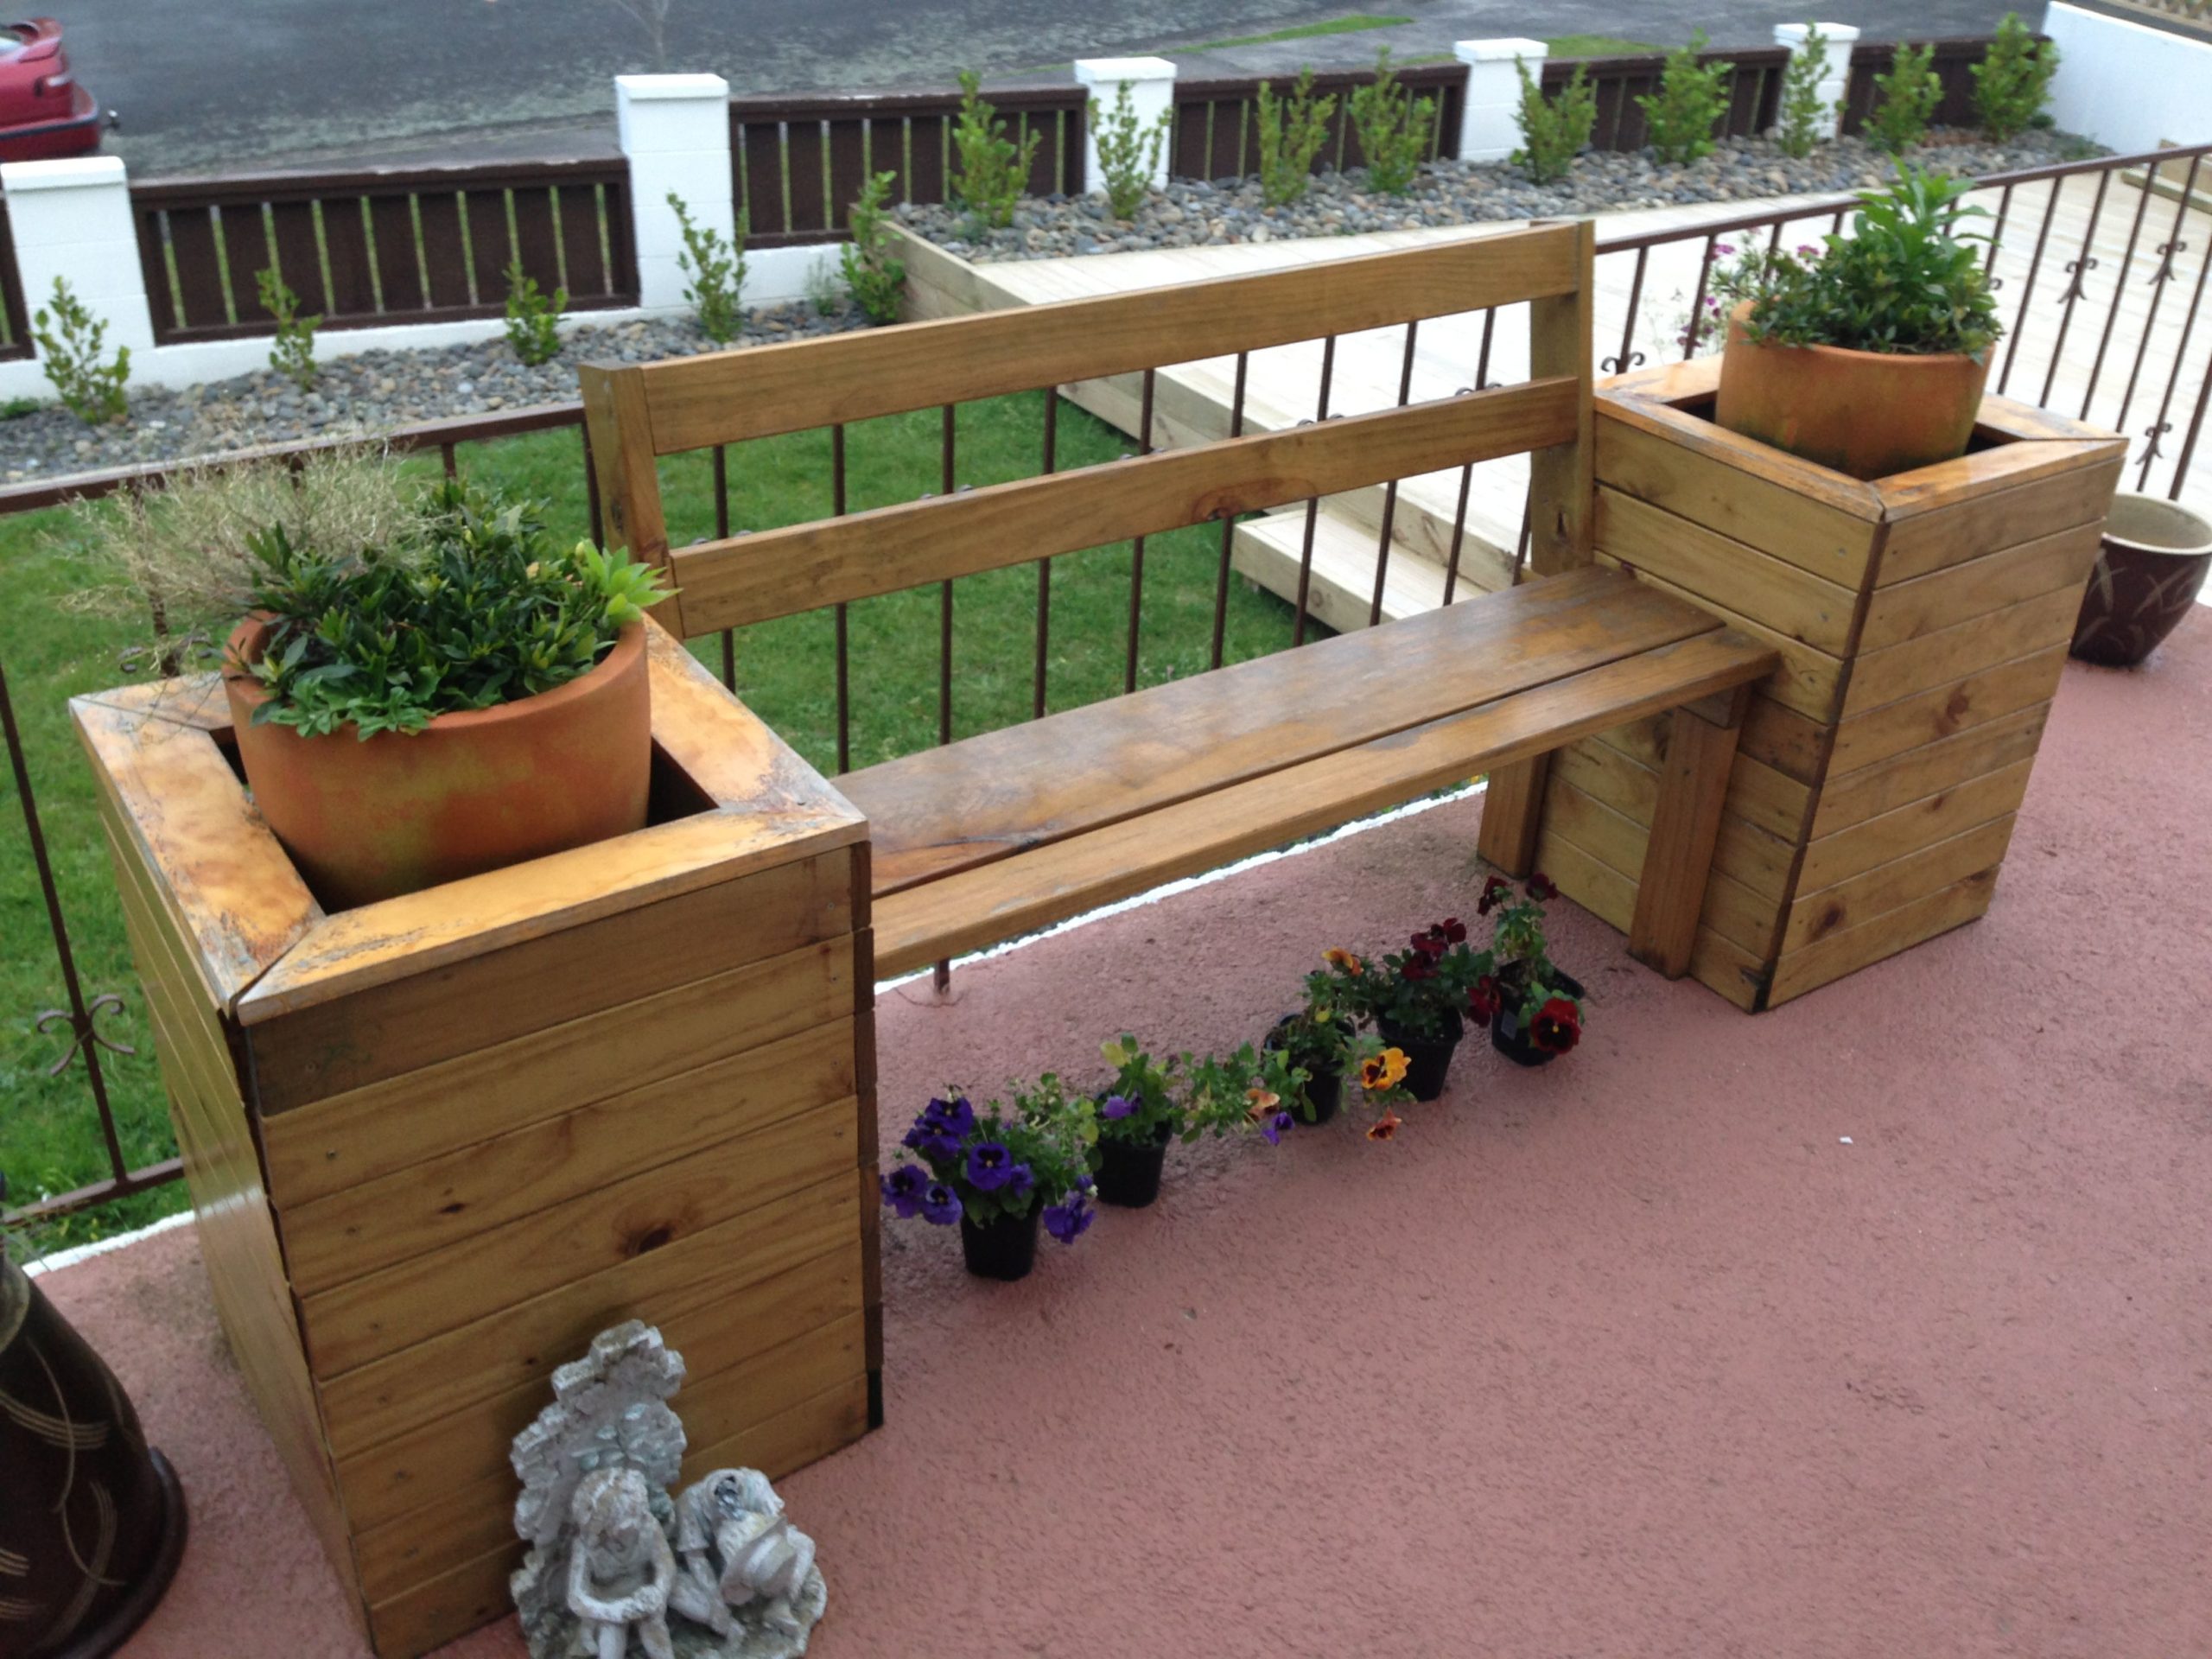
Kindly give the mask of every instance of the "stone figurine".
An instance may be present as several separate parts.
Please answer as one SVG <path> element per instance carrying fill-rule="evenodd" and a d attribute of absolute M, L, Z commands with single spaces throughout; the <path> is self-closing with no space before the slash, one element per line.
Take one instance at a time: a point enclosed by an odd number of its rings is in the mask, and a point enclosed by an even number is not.
<path fill-rule="evenodd" d="M 671 1501 L 687 1447 L 683 1424 L 669 1402 L 683 1380 L 683 1363 L 653 1329 L 634 1320 L 601 1333 L 585 1356 L 554 1372 L 554 1400 L 513 1443 L 511 1460 L 524 1486 L 515 1510 L 517 1531 L 531 1548 L 510 1584 L 532 1659 L 793 1659 L 804 1653 L 827 1599 L 812 1541 L 791 1524 L 767 1478 L 753 1469 L 715 1470 Z"/>

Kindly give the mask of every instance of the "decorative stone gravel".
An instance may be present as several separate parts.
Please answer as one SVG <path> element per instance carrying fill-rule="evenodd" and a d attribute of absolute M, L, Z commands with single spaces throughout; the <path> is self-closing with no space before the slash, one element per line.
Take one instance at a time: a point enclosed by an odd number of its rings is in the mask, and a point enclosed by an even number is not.
<path fill-rule="evenodd" d="M 1103 197 L 1025 199 L 1010 228 L 981 232 L 968 216 L 945 207 L 903 207 L 897 213 L 903 223 L 951 251 L 979 263 L 1319 237 L 1852 190 L 1885 184 L 1895 175 L 1892 157 L 1853 137 L 1822 145 L 1804 160 L 1788 157 L 1768 138 L 1726 140 L 1713 154 L 1687 168 L 1658 163 L 1649 151 L 1588 153 L 1577 159 L 1568 179 L 1540 187 L 1512 163 L 1430 163 L 1408 196 L 1368 194 L 1364 170 L 1317 175 L 1304 199 L 1286 207 L 1267 207 L 1256 178 L 1217 184 L 1178 181 L 1152 194 L 1132 222 L 1111 219 Z M 2050 164 L 2100 152 L 2070 135 L 2034 131 L 2008 143 L 1985 143 L 1972 132 L 1940 132 L 1911 159 L 1947 172 L 1977 175 Z"/>
<path fill-rule="evenodd" d="M 0 423 L 0 481 L 19 483 L 217 454 L 302 439 L 383 432 L 402 425 L 576 399 L 575 365 L 588 360 L 645 361 L 718 349 L 688 317 L 577 327 L 567 335 L 558 357 L 536 366 L 521 364 L 503 338 L 465 346 L 403 351 L 382 350 L 327 359 L 312 390 L 303 392 L 288 379 L 268 370 L 181 390 L 133 386 L 127 422 L 90 429 L 57 404 Z M 749 315 L 741 344 L 763 344 L 868 326 L 857 309 L 844 304 L 824 315 L 806 303 L 759 309 Z"/>

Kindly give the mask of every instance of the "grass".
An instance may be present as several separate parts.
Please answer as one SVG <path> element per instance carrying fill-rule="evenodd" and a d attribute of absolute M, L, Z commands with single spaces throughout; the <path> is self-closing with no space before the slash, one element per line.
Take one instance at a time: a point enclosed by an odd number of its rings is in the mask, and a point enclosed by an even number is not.
<path fill-rule="evenodd" d="M 95 556 L 70 543 L 61 512 L 0 518 L 0 563 L 11 589 L 0 649 L 86 994 L 120 992 L 124 1008 L 102 1018 L 102 1033 L 137 1052 L 101 1055 L 126 1161 L 135 1167 L 175 1153 L 160 1078 L 122 927 L 88 770 L 70 730 L 65 700 L 126 679 L 116 664 L 126 626 L 67 605 Z M 35 1014 L 66 1001 L 21 817 L 4 811 L 0 822 L 0 1157 L 18 1204 L 104 1178 L 107 1166 L 81 1064 L 49 1077 L 64 1039 L 34 1029 Z M 931 746 L 937 738 L 938 591 L 935 587 L 860 601 L 850 607 L 853 765 L 861 766 Z M 1033 563 L 960 580 L 955 586 L 954 710 L 957 736 L 1018 722 L 1031 715 L 1037 578 Z M 1064 556 L 1052 564 L 1048 691 L 1054 711 L 1112 696 L 1122 690 L 1132 550 L 1122 543 Z M 832 614 L 824 612 L 757 626 L 735 637 L 738 693 L 818 768 L 832 772 L 837 758 Z M 1207 668 L 1220 531 L 1202 526 L 1151 538 L 1146 550 L 1138 680 L 1148 685 Z M 728 459 L 733 526 L 763 530 L 830 512 L 830 436 L 815 432 L 733 446 Z M 851 509 L 912 499 L 939 486 L 938 416 L 931 412 L 858 423 L 848 429 Z M 463 470 L 505 489 L 544 500 L 554 525 L 581 537 L 588 524 L 577 437 L 558 430 L 463 448 Z M 1041 461 L 1042 393 L 963 405 L 958 414 L 957 480 L 977 486 L 1033 475 Z M 141 1224 L 188 1202 L 175 1184 L 40 1228 L 13 1246 L 48 1250 Z M 1230 585 L 1224 653 L 1234 662 L 1288 645 L 1290 607 L 1236 580 Z M 671 539 L 679 543 L 714 532 L 710 461 L 703 453 L 662 463 Z M 1065 404 L 1058 422 L 1058 465 L 1065 469 L 1112 460 L 1129 448 L 1124 435 Z M 720 668 L 719 637 L 693 643 L 702 658 Z"/>
<path fill-rule="evenodd" d="M 1406 25 L 1414 21 L 1410 16 L 1362 14 L 1353 14 L 1344 17 L 1291 27 L 1264 34 L 1206 41 L 1191 50 L 1213 50 L 1338 35 Z"/>
<path fill-rule="evenodd" d="M 1547 39 L 1548 56 L 1554 58 L 1589 58 L 1615 56 L 1643 55 L 1660 52 L 1662 48 L 1653 44 L 1606 35 L 1577 34 Z"/>

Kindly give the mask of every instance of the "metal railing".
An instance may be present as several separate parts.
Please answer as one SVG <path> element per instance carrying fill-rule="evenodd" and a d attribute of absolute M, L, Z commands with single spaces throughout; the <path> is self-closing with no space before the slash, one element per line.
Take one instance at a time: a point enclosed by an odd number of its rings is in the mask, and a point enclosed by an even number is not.
<path fill-rule="evenodd" d="M 2191 476 L 2212 404 L 2212 219 L 2203 206 L 2212 179 L 2212 144 L 2027 170 L 1982 181 L 1993 238 L 1985 255 L 2005 302 L 2007 332 L 1993 379 L 1995 389 L 2122 431 L 2135 439 L 2129 484 L 2179 497 Z M 60 1008 L 15 1014 L 67 1039 L 54 1071 L 82 1065 L 87 1112 L 98 1122 L 108 1174 L 10 1214 L 8 1221 L 62 1215 L 145 1190 L 179 1174 L 174 1158 L 133 1167 L 120 1147 L 101 1054 L 115 1047 L 98 1027 L 122 1006 L 124 992 L 81 982 L 63 900 L 41 825 L 29 754 L 0 670 L 0 718 L 62 992 Z M 1836 197 L 1599 243 L 1600 266 L 1627 267 L 1626 318 L 1603 321 L 1597 353 L 1606 372 L 1696 349 L 1649 313 L 1658 289 L 1671 280 L 1684 285 L 1686 315 L 1697 311 L 1713 250 L 1758 235 L 1777 247 L 1795 226 L 1815 234 L 1842 226 L 1853 199 Z M 436 452 L 450 474 L 470 445 L 574 426 L 591 531 L 599 535 L 601 511 L 579 404 L 566 404 L 408 426 L 385 440 L 399 451 Z M 158 484 L 175 468 L 154 466 L 0 489 L 0 516 Z M 1035 567 L 1036 632 L 1029 711 L 1044 713 L 1052 651 L 1052 563 Z M 852 641 L 842 615 L 834 637 L 836 769 L 848 769 L 852 758 Z M 1210 664 L 1222 663 L 1236 521 L 1224 518 L 1213 584 Z M 1300 569 L 1287 645 L 1308 637 L 1318 502 L 1306 507 Z M 1495 585 L 1461 571 L 1472 467 L 1459 481 L 1457 518 L 1448 541 L 1446 603 L 1466 586 Z M 961 445 L 957 411 L 947 409 L 935 439 L 936 487 L 959 489 Z M 1141 550 L 1131 563 L 1123 690 L 1135 685 L 1145 573 Z M 940 736 L 952 728 L 949 601 L 941 610 L 936 714 Z M 716 537 L 732 531 L 731 457 L 711 451 L 711 505 Z M 1395 486 L 1384 497 L 1370 617 L 1380 617 L 1391 545 Z M 1058 398 L 1046 397 L 1039 463 L 1046 473 L 1065 463 Z M 823 488 L 833 512 L 846 507 L 846 445 L 842 429 L 834 435 Z M 1345 412 L 1331 400 L 1337 342 L 1322 341 L 1317 421 Z M 1228 420 L 1231 435 L 1245 430 L 1249 358 L 1237 359 Z M 1140 431 L 1151 432 L 1158 371 L 1131 378 Z M 1496 313 L 1483 321 L 1472 385 L 1487 385 Z M 1410 397 L 1416 344 L 1409 329 L 1397 401 Z M 734 636 L 720 638 L 720 669 L 726 683 L 735 683 Z M 348 442 L 328 438 L 257 453 L 299 455 Z M 1597 283 L 1601 296 L 1623 286 L 1607 275 Z"/>

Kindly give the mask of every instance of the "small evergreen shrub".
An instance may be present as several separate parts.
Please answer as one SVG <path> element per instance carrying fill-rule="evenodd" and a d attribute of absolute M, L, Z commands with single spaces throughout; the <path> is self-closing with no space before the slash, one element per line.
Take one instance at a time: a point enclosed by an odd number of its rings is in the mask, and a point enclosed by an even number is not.
<path fill-rule="evenodd" d="M 1819 139 L 1830 130 L 1827 121 L 1834 106 L 1821 95 L 1821 84 L 1826 73 L 1827 39 L 1815 23 L 1808 23 L 1807 35 L 1792 56 L 1785 73 L 1775 138 L 1779 147 L 1790 157 L 1802 158 L 1809 156 Z"/>
<path fill-rule="evenodd" d="M 849 210 L 849 223 L 853 239 L 840 251 L 844 280 L 855 302 L 871 321 L 880 324 L 897 321 L 906 274 L 904 264 L 892 254 L 885 207 L 896 173 L 887 171 L 872 176 Z"/>
<path fill-rule="evenodd" d="M 1667 56 L 1656 92 L 1638 97 L 1637 100 L 1647 120 L 1647 142 L 1662 162 L 1686 166 L 1711 153 L 1714 147 L 1713 130 L 1726 110 L 1734 65 L 1725 61 L 1705 66 L 1699 62 L 1708 39 L 1700 29 L 1687 43 Z"/>
<path fill-rule="evenodd" d="M 963 99 L 953 135 L 956 159 L 950 194 L 954 203 L 990 228 L 1010 226 L 1044 134 L 1033 130 L 1018 143 L 1006 135 L 1003 123 L 992 105 L 980 95 L 980 79 L 974 72 L 963 72 L 959 78 Z"/>
<path fill-rule="evenodd" d="M 1313 162 L 1326 141 L 1338 101 L 1333 94 L 1314 97 L 1314 71 L 1304 68 L 1287 99 L 1275 97 L 1270 82 L 1262 80 L 1257 91 L 1257 139 L 1263 200 L 1268 207 L 1287 206 L 1301 200 L 1309 186 Z"/>
<path fill-rule="evenodd" d="M 743 252 L 747 222 L 742 214 L 736 222 L 734 240 L 727 240 L 711 228 L 695 226 L 684 201 L 672 190 L 665 198 L 678 219 L 685 251 L 678 255 L 679 268 L 691 279 L 683 296 L 692 305 L 702 330 L 718 345 L 727 345 L 742 331 L 743 320 L 741 301 L 746 268 Z"/>
<path fill-rule="evenodd" d="M 2050 83 L 2059 64 L 2059 50 L 2055 41 L 2037 41 L 2017 13 L 2006 13 L 1983 62 L 1971 66 L 1977 115 L 1986 133 L 1994 140 L 2009 140 L 2038 122 L 2047 102 Z"/>
<path fill-rule="evenodd" d="M 511 259 L 505 273 L 507 288 L 505 327 L 505 338 L 519 359 L 525 365 L 537 365 L 552 359 L 562 347 L 556 323 L 568 302 L 566 288 L 558 288 L 549 300 L 534 279 L 524 272 L 518 258 Z"/>
<path fill-rule="evenodd" d="M 1933 44 L 1913 47 L 1902 42 L 1897 47 L 1891 71 L 1874 78 L 1878 99 L 1865 124 L 1869 142 L 1895 156 L 1919 144 L 1942 97 L 1942 86 L 1933 68 Z"/>
<path fill-rule="evenodd" d="M 1404 194 L 1412 188 L 1421 165 L 1430 155 L 1436 111 L 1435 100 L 1425 96 L 1417 98 L 1396 79 L 1387 47 L 1378 55 L 1375 80 L 1351 92 L 1347 110 L 1365 158 L 1370 190 L 1379 194 Z"/>
<path fill-rule="evenodd" d="M 118 346 L 113 361 L 105 361 L 105 326 L 76 297 L 65 278 L 56 277 L 51 303 L 35 313 L 33 332 L 43 372 L 63 404 L 89 426 L 122 420 L 126 416 L 130 353 L 128 346 Z"/>
<path fill-rule="evenodd" d="M 311 390 L 318 375 L 313 348 L 313 336 L 321 319 L 319 315 L 300 315 L 298 297 L 273 267 L 258 270 L 256 279 L 258 299 L 264 309 L 277 321 L 270 354 L 270 365 L 276 372 L 293 381 L 302 391 Z"/>
<path fill-rule="evenodd" d="M 1173 118 L 1172 106 L 1148 127 L 1140 122 L 1134 110 L 1131 86 L 1125 81 L 1119 84 L 1112 111 L 1096 118 L 1096 143 L 1104 185 L 1112 212 L 1117 219 L 1130 219 L 1147 198 L 1169 136 Z"/>
<path fill-rule="evenodd" d="M 1589 86 L 1586 64 L 1578 63 L 1569 82 L 1555 99 L 1547 99 L 1537 79 L 1518 57 L 1515 65 L 1520 81 L 1520 103 L 1516 116 L 1523 143 L 1510 159 L 1524 168 L 1532 181 L 1541 184 L 1566 178 L 1573 161 L 1589 143 L 1597 115 L 1595 92 Z"/>

